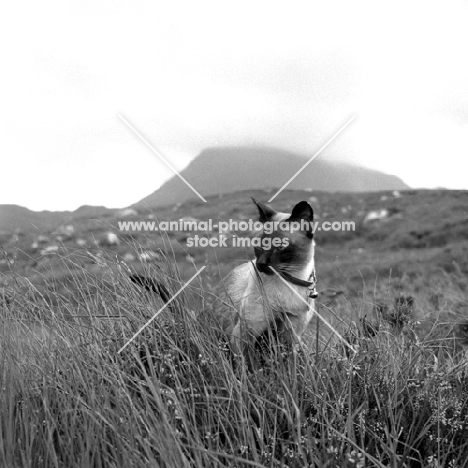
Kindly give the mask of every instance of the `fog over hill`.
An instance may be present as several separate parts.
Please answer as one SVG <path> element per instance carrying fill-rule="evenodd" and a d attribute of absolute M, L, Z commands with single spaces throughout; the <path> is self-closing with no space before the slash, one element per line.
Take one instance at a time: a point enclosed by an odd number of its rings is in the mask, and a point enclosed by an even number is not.
<path fill-rule="evenodd" d="M 307 158 L 291 152 L 270 148 L 248 147 L 222 147 L 205 149 L 181 174 L 203 197 L 207 196 L 241 190 L 261 188 L 280 188 L 303 166 Z M 289 189 L 307 189 L 337 192 L 364 192 L 384 190 L 405 190 L 411 188 L 398 177 L 362 167 L 339 162 L 316 159 L 307 166 L 288 186 Z M 154 192 L 134 205 L 156 207 L 180 202 L 197 197 L 178 176 L 174 176 Z"/>

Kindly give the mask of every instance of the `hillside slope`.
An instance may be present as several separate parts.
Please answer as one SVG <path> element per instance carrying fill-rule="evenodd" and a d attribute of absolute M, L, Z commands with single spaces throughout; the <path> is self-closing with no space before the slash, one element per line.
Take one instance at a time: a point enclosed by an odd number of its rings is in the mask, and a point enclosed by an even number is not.
<path fill-rule="evenodd" d="M 213 195 L 234 192 L 240 190 L 266 188 L 280 188 L 303 166 L 307 159 L 291 152 L 270 148 L 225 147 L 208 149 L 202 152 L 181 174 L 189 183 L 205 197 Z M 357 166 L 317 159 L 310 164 L 288 185 L 288 189 L 309 189 L 336 192 L 365 192 L 385 190 L 405 190 L 409 188 L 402 180 L 395 176 Z M 159 189 L 135 204 L 136 207 L 156 207 L 185 201 L 197 197 L 178 176 L 174 176 Z"/>
<path fill-rule="evenodd" d="M 90 206 L 84 205 L 74 211 L 33 211 L 18 205 L 8 204 L 0 205 L 0 232 L 9 233 L 18 230 L 24 232 L 39 232 L 52 230 L 59 225 L 72 222 L 75 218 L 89 218 L 96 217 L 117 211 L 109 209 L 102 206 Z"/>

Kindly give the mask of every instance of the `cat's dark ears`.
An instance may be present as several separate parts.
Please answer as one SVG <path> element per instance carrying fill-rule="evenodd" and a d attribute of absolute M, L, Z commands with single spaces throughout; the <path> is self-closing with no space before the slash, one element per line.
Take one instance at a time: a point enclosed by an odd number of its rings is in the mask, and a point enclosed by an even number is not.
<path fill-rule="evenodd" d="M 292 221 L 301 220 L 312 222 L 314 214 L 311 206 L 307 201 L 302 201 L 295 205 L 293 209 L 290 217 L 288 220 Z"/>
<path fill-rule="evenodd" d="M 295 205 L 293 209 L 290 217 L 287 221 L 296 221 L 303 220 L 311 222 L 313 221 L 313 210 L 309 203 L 305 201 L 302 201 Z M 259 221 L 264 222 L 269 221 L 277 213 L 274 209 L 267 205 L 262 203 L 251 197 L 253 201 L 256 205 L 258 209 L 260 217 Z"/>
<path fill-rule="evenodd" d="M 300 229 L 311 239 L 313 236 L 313 210 L 309 203 L 305 201 L 301 201 L 301 202 L 294 206 L 290 218 L 286 221 L 296 222 L 300 222 L 302 226 L 305 220 L 306 227 Z"/>
<path fill-rule="evenodd" d="M 251 198 L 252 200 L 256 205 L 258 209 L 260 217 L 259 220 L 261 222 L 266 222 L 271 220 L 271 219 L 277 212 L 269 206 L 257 201 L 257 200 L 252 197 Z"/>

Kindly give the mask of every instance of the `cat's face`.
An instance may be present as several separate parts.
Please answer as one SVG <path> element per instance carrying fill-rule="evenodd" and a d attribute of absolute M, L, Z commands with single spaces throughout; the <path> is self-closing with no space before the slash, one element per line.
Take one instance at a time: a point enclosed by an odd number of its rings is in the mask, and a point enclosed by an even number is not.
<path fill-rule="evenodd" d="M 312 223 L 313 219 L 313 211 L 310 205 L 304 201 L 297 204 L 291 214 L 279 213 L 268 206 L 254 200 L 259 211 L 260 216 L 259 220 L 264 224 L 264 231 L 258 236 L 261 246 L 255 247 L 256 265 L 259 271 L 268 275 L 274 274 L 272 268 L 278 271 L 284 271 L 291 274 L 301 272 L 313 262 L 314 247 Z"/>

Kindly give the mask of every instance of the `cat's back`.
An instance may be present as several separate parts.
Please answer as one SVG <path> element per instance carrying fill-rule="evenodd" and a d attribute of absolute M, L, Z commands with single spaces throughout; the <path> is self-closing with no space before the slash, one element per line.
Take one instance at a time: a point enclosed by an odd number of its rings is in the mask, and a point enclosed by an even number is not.
<path fill-rule="evenodd" d="M 250 287 L 250 284 L 254 277 L 255 273 L 255 269 L 251 261 L 240 265 L 235 268 L 221 281 L 216 290 L 217 299 L 215 307 L 215 313 L 220 321 L 222 328 L 226 331 L 230 333 L 237 322 L 242 301 Z"/>

